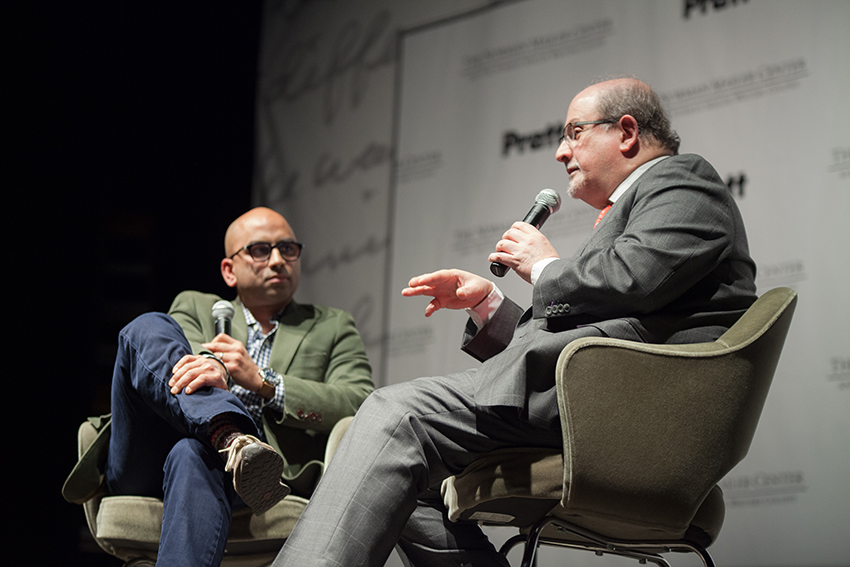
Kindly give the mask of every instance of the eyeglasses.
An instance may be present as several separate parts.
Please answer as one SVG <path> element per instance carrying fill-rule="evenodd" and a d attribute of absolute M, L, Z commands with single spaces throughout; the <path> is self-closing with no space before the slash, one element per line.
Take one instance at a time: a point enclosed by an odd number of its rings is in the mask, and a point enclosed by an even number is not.
<path fill-rule="evenodd" d="M 270 257 L 273 249 L 277 248 L 281 256 L 284 260 L 292 262 L 299 259 L 304 244 L 293 241 L 282 241 L 275 244 L 264 242 L 258 242 L 246 245 L 228 258 L 232 259 L 242 251 L 246 250 L 254 261 L 261 262 L 267 261 Z"/>
<path fill-rule="evenodd" d="M 566 139 L 572 142 L 576 141 L 576 133 L 575 128 L 577 127 L 601 124 L 610 124 L 618 122 L 618 119 L 599 119 L 601 120 L 587 121 L 582 121 L 574 123 L 568 123 L 564 128 L 563 135 L 559 138 L 559 143 L 563 143 Z"/>

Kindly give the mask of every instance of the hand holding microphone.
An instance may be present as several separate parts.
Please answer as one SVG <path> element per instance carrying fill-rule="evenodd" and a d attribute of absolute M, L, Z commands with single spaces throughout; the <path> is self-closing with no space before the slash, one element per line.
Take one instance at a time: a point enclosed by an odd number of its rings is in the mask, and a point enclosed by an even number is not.
<path fill-rule="evenodd" d="M 211 312 L 215 325 L 216 336 L 210 342 L 204 343 L 201 346 L 213 353 L 216 359 L 224 365 L 229 379 L 232 378 L 234 382 L 248 389 L 256 389 L 249 386 L 256 385 L 258 367 L 248 353 L 244 344 L 231 336 L 231 324 L 234 313 L 233 305 L 229 301 L 221 300 L 214 304 Z"/>
<path fill-rule="evenodd" d="M 219 355 L 207 353 L 198 355 L 191 354 L 182 357 L 172 369 L 172 376 L 168 383 L 172 394 L 184 393 L 188 395 L 204 387 L 213 387 L 228 390 L 231 375 L 225 363 Z M 234 315 L 234 308 L 230 302 L 222 300 L 215 303 L 211 311 L 215 326 L 216 335 L 224 333 L 230 335 L 232 319 Z M 213 353 L 221 351 L 215 343 L 207 343 L 202 345 Z"/>
<path fill-rule="evenodd" d="M 523 221 L 539 229 L 548 218 L 552 214 L 558 211 L 560 206 L 560 197 L 556 191 L 547 188 L 540 191 L 535 200 L 535 203 L 526 215 Z M 503 264 L 498 262 L 492 262 L 490 268 L 491 272 L 498 277 L 503 277 L 507 272 L 509 268 Z"/>

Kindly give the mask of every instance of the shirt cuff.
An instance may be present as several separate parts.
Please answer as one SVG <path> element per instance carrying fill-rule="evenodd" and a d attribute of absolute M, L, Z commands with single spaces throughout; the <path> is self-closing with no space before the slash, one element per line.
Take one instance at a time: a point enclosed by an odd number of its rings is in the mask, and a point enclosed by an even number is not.
<path fill-rule="evenodd" d="M 281 413 L 284 413 L 285 407 L 285 393 L 284 382 L 282 379 L 279 384 L 276 385 L 274 395 L 271 399 L 267 400 L 258 395 L 261 400 L 262 407 L 269 407 Z"/>
<path fill-rule="evenodd" d="M 539 261 L 534 264 L 531 271 L 531 281 L 532 285 L 535 285 L 541 274 L 544 268 L 554 261 L 558 260 L 560 258 L 554 257 L 548 258 Z"/>
<path fill-rule="evenodd" d="M 488 296 L 473 308 L 466 308 L 465 310 L 473 322 L 479 330 L 483 328 L 489 320 L 491 316 L 498 308 L 504 300 L 504 295 L 495 283 L 493 289 Z"/>

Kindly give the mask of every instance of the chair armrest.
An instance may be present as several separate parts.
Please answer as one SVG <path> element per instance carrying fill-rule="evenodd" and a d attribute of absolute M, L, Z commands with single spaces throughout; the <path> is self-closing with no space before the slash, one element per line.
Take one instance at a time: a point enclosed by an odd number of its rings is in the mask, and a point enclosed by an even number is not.
<path fill-rule="evenodd" d="M 100 492 L 103 482 L 103 477 L 110 434 L 110 415 L 90 417 L 79 426 L 77 440 L 78 460 L 63 484 L 62 495 L 69 503 L 83 504 Z"/>
<path fill-rule="evenodd" d="M 349 426 L 354 416 L 349 416 L 339 420 L 334 426 L 331 431 L 328 438 L 325 451 L 324 465 L 327 466 L 331 459 Z"/>

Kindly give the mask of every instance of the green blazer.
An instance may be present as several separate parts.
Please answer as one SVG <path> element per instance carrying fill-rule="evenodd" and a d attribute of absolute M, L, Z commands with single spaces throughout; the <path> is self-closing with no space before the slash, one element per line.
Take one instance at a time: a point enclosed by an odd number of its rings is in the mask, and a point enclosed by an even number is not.
<path fill-rule="evenodd" d="M 269 363 L 283 378 L 285 393 L 285 409 L 282 414 L 266 407 L 263 411 L 263 423 L 268 442 L 285 458 L 284 478 L 296 495 L 309 496 L 322 472 L 324 452 L 329 432 L 340 419 L 352 415 L 374 388 L 371 378 L 371 369 L 362 340 L 350 315 L 342 310 L 316 305 L 301 305 L 293 301 L 285 310 L 276 333 Z M 215 337 L 215 327 L 211 312 L 213 304 L 222 299 L 214 294 L 186 291 L 177 295 L 168 313 L 179 323 L 196 355 L 205 351 L 200 345 Z M 235 311 L 230 336 L 243 342 L 247 341 L 248 328 L 239 299 L 232 301 Z"/>

